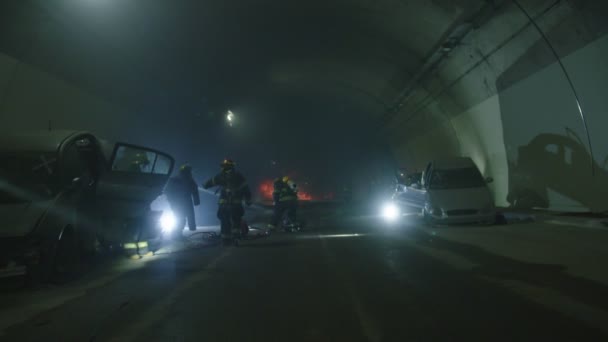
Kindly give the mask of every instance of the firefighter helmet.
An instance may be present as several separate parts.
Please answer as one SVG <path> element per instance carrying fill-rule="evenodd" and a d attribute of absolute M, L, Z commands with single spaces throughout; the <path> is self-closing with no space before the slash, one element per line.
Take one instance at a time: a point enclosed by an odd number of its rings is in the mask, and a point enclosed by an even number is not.
<path fill-rule="evenodd" d="M 236 165 L 236 163 L 232 160 L 227 158 L 225 159 L 224 159 L 220 165 L 222 169 L 233 169 Z"/>

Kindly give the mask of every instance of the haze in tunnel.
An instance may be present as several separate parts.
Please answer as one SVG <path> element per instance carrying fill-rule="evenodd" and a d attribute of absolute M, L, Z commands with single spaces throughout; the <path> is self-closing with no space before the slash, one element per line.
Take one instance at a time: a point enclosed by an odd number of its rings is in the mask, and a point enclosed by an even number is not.
<path fill-rule="evenodd" d="M 605 2 L 578 0 L 483 1 L 479 0 L 437 1 L 358 0 L 310 1 L 119 1 L 34 0 L 2 2 L 0 12 L 0 112 L 3 129 L 58 128 L 91 129 L 106 137 L 154 146 L 169 152 L 179 161 L 191 161 L 201 179 L 216 171 L 218 160 L 230 155 L 256 182 L 288 172 L 320 184 L 319 192 L 327 192 L 346 179 L 365 190 L 375 178 L 390 178 L 395 167 L 420 171 L 432 159 L 454 156 L 471 156 L 484 174 L 496 180 L 492 188 L 497 205 L 549 208 L 559 210 L 606 210 L 606 136 L 603 132 L 608 104 L 600 89 L 605 89 L 608 72 L 603 57 L 608 48 Z M 228 109 L 237 114 L 239 123 L 229 128 L 224 116 Z M 586 179 L 575 185 L 573 179 Z"/>

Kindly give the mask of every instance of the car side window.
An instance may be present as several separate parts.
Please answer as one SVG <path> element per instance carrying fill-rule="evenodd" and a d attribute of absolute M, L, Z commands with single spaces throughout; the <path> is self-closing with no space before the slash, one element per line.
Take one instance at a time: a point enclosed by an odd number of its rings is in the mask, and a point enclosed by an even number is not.
<path fill-rule="evenodd" d="M 156 160 L 155 164 L 153 168 L 153 173 L 155 174 L 166 175 L 170 173 L 172 163 L 170 159 L 166 156 L 162 155 L 159 154 Z"/>
<path fill-rule="evenodd" d="M 117 171 L 135 173 L 143 173 L 148 174 L 152 172 L 154 162 L 156 158 L 156 153 L 133 147 L 127 146 L 121 146 L 117 149 L 112 166 L 112 171 Z"/>
<path fill-rule="evenodd" d="M 112 171 L 146 174 L 163 175 L 168 175 L 172 168 L 173 162 L 171 158 L 165 155 L 146 149 L 133 146 L 121 145 L 116 150 L 112 165 Z"/>

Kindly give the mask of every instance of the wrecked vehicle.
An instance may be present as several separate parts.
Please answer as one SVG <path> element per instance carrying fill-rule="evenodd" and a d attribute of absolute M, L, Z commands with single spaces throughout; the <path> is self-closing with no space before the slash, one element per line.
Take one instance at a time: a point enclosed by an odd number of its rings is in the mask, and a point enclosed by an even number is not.
<path fill-rule="evenodd" d="M 66 131 L 43 131 L 37 132 L 2 134 L 0 141 L 0 278 L 25 275 L 36 281 L 44 281 L 74 273 L 80 261 L 87 257 L 92 256 L 103 247 L 109 248 L 133 246 L 137 248 L 143 234 L 153 234 L 158 218 L 150 209 L 150 203 L 159 196 L 174 166 L 174 159 L 167 154 L 149 148 L 122 143 L 109 143 L 88 132 Z"/>

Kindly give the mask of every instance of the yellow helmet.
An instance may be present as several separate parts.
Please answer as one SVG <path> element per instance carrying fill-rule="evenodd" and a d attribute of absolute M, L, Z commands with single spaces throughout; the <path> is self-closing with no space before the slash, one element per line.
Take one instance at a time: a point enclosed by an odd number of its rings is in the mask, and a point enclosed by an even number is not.
<path fill-rule="evenodd" d="M 286 183 L 290 181 L 290 178 L 288 176 L 284 176 L 282 179 L 283 182 Z"/>

